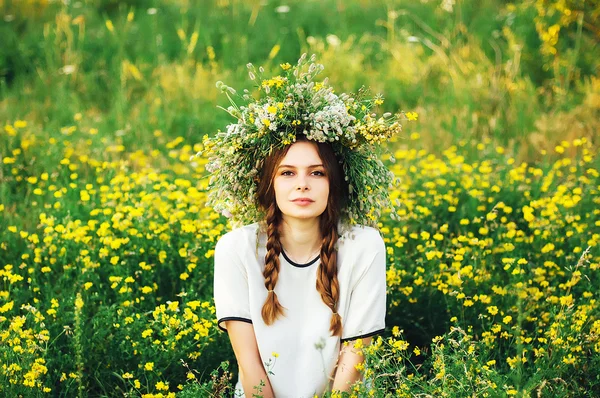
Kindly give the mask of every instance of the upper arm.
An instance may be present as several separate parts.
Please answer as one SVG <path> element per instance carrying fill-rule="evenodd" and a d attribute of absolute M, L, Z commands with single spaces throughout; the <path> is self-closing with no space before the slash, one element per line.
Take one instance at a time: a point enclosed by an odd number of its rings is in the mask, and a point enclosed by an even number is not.
<path fill-rule="evenodd" d="M 348 391 L 352 384 L 361 378 L 361 374 L 357 367 L 357 365 L 364 362 L 364 355 L 362 348 L 371 344 L 372 337 L 368 337 L 366 338 L 358 339 L 342 343 L 336 369 L 335 379 L 332 388 L 333 390 Z M 354 345 L 362 339 L 362 344 Z"/>
<path fill-rule="evenodd" d="M 249 297 L 249 285 L 247 271 L 236 249 L 236 239 L 238 239 L 234 233 L 230 232 L 222 236 L 216 244 L 214 254 L 214 278 L 213 287 L 217 321 L 218 327 L 225 332 L 226 326 L 226 321 L 233 320 L 241 320 L 252 323 L 250 310 Z"/>
<path fill-rule="evenodd" d="M 274 398 L 273 390 L 265 370 L 262 364 L 253 325 L 246 322 L 234 320 L 224 321 L 239 367 L 240 380 L 246 397 L 255 396 L 255 392 L 263 394 L 259 395 L 268 398 Z M 263 384 L 263 387 L 258 387 Z"/>
<path fill-rule="evenodd" d="M 254 331 L 253 325 L 249 323 L 241 321 L 230 320 L 224 322 L 239 366 L 240 370 L 246 368 L 259 365 L 262 365 Z"/>
<path fill-rule="evenodd" d="M 373 230 L 364 240 L 365 250 L 364 255 L 353 270 L 356 274 L 357 279 L 352 286 L 347 311 L 343 317 L 343 329 L 341 338 L 342 342 L 359 338 L 366 338 L 385 331 L 385 319 L 387 306 L 386 297 L 386 248 L 383 240 L 377 231 Z"/>
<path fill-rule="evenodd" d="M 366 337 L 366 338 L 351 340 L 346 343 L 342 343 L 340 349 L 340 356 L 337 364 L 346 363 L 354 365 L 358 363 L 363 361 L 364 357 L 362 352 L 362 348 L 370 345 L 372 341 L 372 337 Z M 356 344 L 356 343 L 362 339 L 362 343 Z"/>

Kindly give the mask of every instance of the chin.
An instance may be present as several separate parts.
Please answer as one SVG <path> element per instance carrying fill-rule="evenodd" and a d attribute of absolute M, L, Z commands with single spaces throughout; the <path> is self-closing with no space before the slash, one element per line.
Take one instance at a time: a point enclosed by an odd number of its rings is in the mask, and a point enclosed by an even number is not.
<path fill-rule="evenodd" d="M 292 218 L 303 219 L 308 219 L 317 218 L 323 213 L 317 214 L 315 213 L 307 214 L 308 213 L 300 214 L 292 212 L 285 213 L 287 212 L 282 212 L 283 216 Z"/>
<path fill-rule="evenodd" d="M 323 209 L 320 211 L 297 211 L 297 209 L 281 209 L 280 207 L 281 212 L 284 216 L 293 218 L 302 219 L 307 219 L 318 218 L 324 213 L 325 209 Z"/>

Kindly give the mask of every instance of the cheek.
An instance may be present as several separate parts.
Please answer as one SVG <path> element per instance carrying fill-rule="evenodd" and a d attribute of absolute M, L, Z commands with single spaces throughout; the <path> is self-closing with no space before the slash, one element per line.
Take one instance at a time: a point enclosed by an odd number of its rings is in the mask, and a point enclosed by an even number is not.
<path fill-rule="evenodd" d="M 273 184 L 275 192 L 281 192 L 285 190 L 287 185 L 284 180 L 280 179 L 275 179 Z"/>
<path fill-rule="evenodd" d="M 329 195 L 329 184 L 326 180 L 320 187 L 320 190 L 324 199 L 327 200 L 327 199 Z"/>
<path fill-rule="evenodd" d="M 281 179 L 276 179 L 273 185 L 276 198 L 280 198 L 285 197 L 288 195 L 289 188 L 289 184 L 286 184 L 286 181 Z"/>

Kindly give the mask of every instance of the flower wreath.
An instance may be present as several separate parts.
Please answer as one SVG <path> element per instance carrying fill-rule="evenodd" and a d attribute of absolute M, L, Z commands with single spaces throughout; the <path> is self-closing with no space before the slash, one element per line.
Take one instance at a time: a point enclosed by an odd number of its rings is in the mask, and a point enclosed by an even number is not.
<path fill-rule="evenodd" d="M 323 65 L 315 63 L 315 54 L 309 60 L 304 53 L 296 65 L 280 64 L 283 74 L 264 80 L 262 67 L 257 71 L 252 64 L 247 64 L 250 79 L 257 83 L 255 96 L 246 89 L 241 96 L 232 88 L 219 81 L 216 86 L 230 99 L 231 106 L 224 110 L 237 119 L 236 123 L 229 124 L 225 132 L 219 131 L 211 138 L 204 136 L 202 149 L 197 156 L 203 154 L 208 157 L 206 168 L 212 175 L 209 181 L 207 205 L 229 218 L 234 228 L 265 219 L 267 215 L 259 208 L 256 196 L 258 177 L 264 160 L 276 147 L 280 148 L 295 142 L 297 134 L 304 134 L 310 141 L 329 142 L 341 164 L 348 186 L 349 197 L 346 206 L 342 209 L 341 220 L 351 225 L 355 224 L 375 226 L 383 208 L 389 205 L 392 210 L 391 217 L 395 219 L 395 209 L 389 198 L 389 190 L 395 182 L 394 175 L 378 158 L 376 152 L 378 146 L 403 129 L 399 121 L 406 118 L 403 112 L 396 115 L 385 113 L 378 119 L 372 108 L 383 103 L 381 94 L 367 99 L 367 90 L 361 88 L 356 96 L 345 94 L 336 95 L 327 78 L 316 82 L 316 76 L 324 69 Z M 231 95 L 241 98 L 245 105 L 237 106 Z M 390 154 L 390 161 L 395 162 L 394 156 Z"/>

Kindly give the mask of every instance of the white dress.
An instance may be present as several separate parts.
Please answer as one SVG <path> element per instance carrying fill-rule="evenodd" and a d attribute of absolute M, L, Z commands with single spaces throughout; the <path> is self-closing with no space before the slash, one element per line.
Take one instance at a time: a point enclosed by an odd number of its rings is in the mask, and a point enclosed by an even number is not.
<path fill-rule="evenodd" d="M 266 234 L 258 222 L 229 231 L 220 238 L 215 247 L 214 260 L 214 298 L 219 329 L 226 331 L 223 321 L 234 320 L 252 323 L 260 355 L 276 398 L 321 396 L 329 386 L 329 377 L 333 378 L 341 342 L 375 335 L 384 332 L 386 309 L 386 251 L 385 244 L 378 230 L 367 226 L 346 226 L 344 232 L 339 224 L 340 237 L 337 243 L 338 278 L 340 290 L 338 309 L 343 325 L 342 337 L 332 337 L 329 329 L 332 312 L 323 302 L 316 288 L 317 269 L 321 265 L 319 256 L 305 264 L 297 264 L 288 259 L 284 252 L 280 256 L 280 269 L 278 281 L 274 289 L 281 304 L 286 310 L 286 316 L 278 319 L 270 326 L 263 322 L 261 311 L 267 296 L 263 274 L 266 250 Z M 245 397 L 238 375 L 235 397 Z"/>

